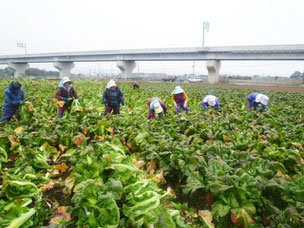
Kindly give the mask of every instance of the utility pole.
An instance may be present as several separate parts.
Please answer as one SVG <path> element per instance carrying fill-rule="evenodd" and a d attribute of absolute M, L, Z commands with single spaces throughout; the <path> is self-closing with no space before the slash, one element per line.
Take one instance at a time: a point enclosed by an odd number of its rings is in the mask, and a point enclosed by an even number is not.
<path fill-rule="evenodd" d="M 111 80 L 112 78 L 112 62 L 111 64 Z"/>
<path fill-rule="evenodd" d="M 138 78 L 139 76 L 139 62 L 137 62 L 138 70 Z"/>
<path fill-rule="evenodd" d="M 193 61 L 193 77 L 194 79 L 195 71 L 195 61 Z"/>
<path fill-rule="evenodd" d="M 205 33 L 205 29 L 207 33 L 209 30 L 210 23 L 208 22 L 203 22 L 203 32 L 202 43 L 202 47 L 204 47 L 204 43 Z"/>

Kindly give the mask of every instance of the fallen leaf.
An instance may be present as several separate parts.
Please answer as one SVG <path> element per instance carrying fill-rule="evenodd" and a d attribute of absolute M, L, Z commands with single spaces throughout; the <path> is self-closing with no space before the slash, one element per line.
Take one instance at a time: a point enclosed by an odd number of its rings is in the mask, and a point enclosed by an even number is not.
<path fill-rule="evenodd" d="M 24 132 L 25 130 L 25 128 L 21 126 L 19 127 L 18 127 L 14 130 L 16 134 L 20 134 Z"/>
<path fill-rule="evenodd" d="M 54 188 L 55 186 L 58 182 L 57 180 L 51 180 L 50 182 L 46 184 L 42 184 L 38 185 L 40 191 L 43 192 L 48 191 Z"/>
<path fill-rule="evenodd" d="M 73 144 L 77 146 L 78 147 L 81 145 L 85 138 L 85 135 L 84 135 L 80 133 L 74 138 Z"/>
<path fill-rule="evenodd" d="M 62 153 L 66 151 L 68 148 L 68 147 L 61 144 L 59 144 L 59 149 Z"/>
<path fill-rule="evenodd" d="M 59 212 L 54 215 L 52 217 L 49 222 L 49 224 L 64 224 L 69 221 L 71 220 L 71 213 L 63 212 Z"/>
<path fill-rule="evenodd" d="M 157 165 L 156 161 L 153 160 L 147 164 L 148 168 L 147 166 L 147 173 L 149 174 L 153 174 L 154 173 L 157 166 Z"/>
<path fill-rule="evenodd" d="M 210 211 L 206 210 L 200 210 L 198 213 L 198 214 L 203 220 L 208 227 L 209 228 L 214 228 L 215 226 L 212 222 L 213 216 L 212 218 L 212 213 Z"/>
<path fill-rule="evenodd" d="M 83 129 L 82 128 L 82 133 L 85 135 L 87 135 L 90 128 L 91 127 L 87 127 Z"/>
<path fill-rule="evenodd" d="M 140 169 L 141 168 L 146 165 L 146 162 L 141 160 L 142 161 L 136 161 L 135 164 L 137 167 L 138 168 Z"/>
<path fill-rule="evenodd" d="M 59 170 L 61 174 L 65 172 L 69 169 L 69 167 L 63 164 L 58 165 L 54 166 L 57 167 L 55 168 Z"/>
<path fill-rule="evenodd" d="M 160 182 L 166 183 L 167 183 L 167 182 L 164 177 L 164 173 L 163 169 L 160 173 L 155 175 L 152 180 L 157 183 L 162 183 Z"/>
<path fill-rule="evenodd" d="M 230 141 L 229 137 L 228 137 L 225 135 L 223 135 L 223 139 L 225 142 L 229 142 Z"/>
<path fill-rule="evenodd" d="M 19 142 L 18 138 L 13 135 L 9 135 L 11 136 L 8 136 L 8 138 L 11 144 L 10 150 L 13 150 L 19 143 Z"/>
<path fill-rule="evenodd" d="M 303 148 L 301 144 L 296 142 L 295 142 L 291 143 L 291 144 L 297 147 L 303 151 Z"/>

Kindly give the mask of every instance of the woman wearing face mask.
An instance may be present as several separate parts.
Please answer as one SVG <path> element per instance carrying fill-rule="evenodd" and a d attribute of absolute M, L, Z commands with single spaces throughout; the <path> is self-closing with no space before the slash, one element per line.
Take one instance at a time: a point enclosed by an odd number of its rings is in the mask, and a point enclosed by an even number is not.
<path fill-rule="evenodd" d="M 19 82 L 15 81 L 13 82 L 11 82 L 9 86 L 5 91 L 5 101 L 3 107 L 2 116 L 0 120 L 0 122 L 6 121 L 10 121 L 12 117 L 16 112 L 21 104 L 24 104 L 25 100 L 24 95 L 25 95 L 24 91 L 21 87 L 21 85 Z"/>
<path fill-rule="evenodd" d="M 65 103 L 62 107 L 59 105 L 58 104 L 57 113 L 57 118 L 62 118 L 63 115 L 66 110 L 70 110 L 71 106 L 72 103 L 74 98 L 80 101 L 78 94 L 74 88 L 71 81 L 68 77 L 63 77 L 60 83 L 56 93 L 56 98 L 61 101 L 64 101 Z"/>
<path fill-rule="evenodd" d="M 111 80 L 107 83 L 106 89 L 103 94 L 103 102 L 106 106 L 105 113 L 104 111 L 104 116 L 105 116 L 113 111 L 113 112 L 115 115 L 120 114 L 120 104 L 125 105 L 124 96 L 124 94 L 118 86 L 117 87 L 115 81 Z"/>

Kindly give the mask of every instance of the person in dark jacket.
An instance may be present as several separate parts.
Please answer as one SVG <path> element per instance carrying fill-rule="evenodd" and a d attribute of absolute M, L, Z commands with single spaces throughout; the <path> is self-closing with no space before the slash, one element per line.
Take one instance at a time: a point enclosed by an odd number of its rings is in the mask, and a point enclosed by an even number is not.
<path fill-rule="evenodd" d="M 205 96 L 202 100 L 201 104 L 204 108 L 205 111 L 210 105 L 210 107 L 214 107 L 215 111 L 216 110 L 220 107 L 220 104 L 217 97 L 213 95 L 209 94 Z"/>
<path fill-rule="evenodd" d="M 5 91 L 5 99 L 2 112 L 2 118 L 1 116 L 0 122 L 6 121 L 10 121 L 12 117 L 16 112 L 21 104 L 24 104 L 25 100 L 25 93 L 23 89 L 20 87 L 22 86 L 19 82 L 15 81 L 13 82 L 11 82 L 9 86 Z"/>
<path fill-rule="evenodd" d="M 69 111 L 73 102 L 73 99 L 78 99 L 79 102 L 80 100 L 80 99 L 77 92 L 73 86 L 71 80 L 67 77 L 63 77 L 60 83 L 56 93 L 56 97 L 59 101 L 63 101 L 65 102 L 63 106 L 62 106 L 58 104 L 57 113 L 57 118 L 62 118 L 65 111 L 67 110 Z"/>
<path fill-rule="evenodd" d="M 269 97 L 263 94 L 259 93 L 253 93 L 249 95 L 248 94 L 247 101 L 247 109 L 251 109 L 252 107 L 256 110 L 260 110 L 259 105 L 262 105 L 264 111 L 268 111 L 267 107 L 266 107 L 268 103 L 269 99 Z"/>
<path fill-rule="evenodd" d="M 117 87 L 115 81 L 111 80 L 107 83 L 107 86 L 105 92 L 104 90 L 103 97 L 103 103 L 105 104 L 106 108 L 104 113 L 104 117 L 105 116 L 113 111 L 114 114 L 120 114 L 120 104 L 125 105 L 124 96 L 124 94 L 118 86 Z"/>
<path fill-rule="evenodd" d="M 139 89 L 139 84 L 135 82 L 133 85 L 133 89 Z"/>
<path fill-rule="evenodd" d="M 167 114 L 168 109 L 166 105 L 160 98 L 156 97 L 149 99 L 148 103 L 147 101 L 148 113 L 148 119 L 152 119 L 156 120 L 157 119 L 155 114 L 158 114 L 159 117 L 162 117 L 164 112 L 164 114 Z"/>

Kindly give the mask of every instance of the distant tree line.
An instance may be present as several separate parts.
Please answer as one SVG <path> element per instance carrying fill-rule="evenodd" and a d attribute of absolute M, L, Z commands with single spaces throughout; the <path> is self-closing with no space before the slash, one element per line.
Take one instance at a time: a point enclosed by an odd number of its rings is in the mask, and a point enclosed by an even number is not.
<path fill-rule="evenodd" d="M 302 73 L 299 71 L 295 71 L 290 77 L 290 78 L 297 79 L 304 79 L 304 72 Z"/>
<path fill-rule="evenodd" d="M 37 68 L 30 68 L 26 70 L 25 73 L 28 76 L 59 76 L 59 72 L 57 71 L 51 71 L 41 70 Z M 3 69 L 0 69 L 0 76 L 4 77 L 5 76 L 12 76 L 14 73 L 14 71 L 8 67 L 7 67 Z"/>
<path fill-rule="evenodd" d="M 4 76 L 2 77 L 6 76 L 10 76 L 13 75 L 13 71 L 9 68 L 7 67 L 3 69 L 0 69 L 0 76 Z"/>
<path fill-rule="evenodd" d="M 230 79 L 235 79 L 246 80 L 250 80 L 253 78 L 250 76 L 244 76 L 236 75 L 238 76 L 232 75 L 227 77 Z"/>
<path fill-rule="evenodd" d="M 30 68 L 25 71 L 26 75 L 31 76 L 59 76 L 59 72 L 57 71 L 51 71 L 41 70 L 37 68 Z"/>

